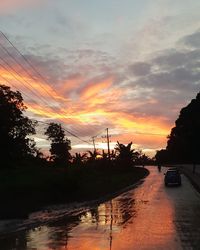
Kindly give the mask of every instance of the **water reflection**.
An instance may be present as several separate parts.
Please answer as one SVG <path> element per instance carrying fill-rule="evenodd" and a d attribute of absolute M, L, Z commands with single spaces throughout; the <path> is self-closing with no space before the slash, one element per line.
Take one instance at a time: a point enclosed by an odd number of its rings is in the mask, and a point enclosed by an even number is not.
<path fill-rule="evenodd" d="M 127 194 L 114 199 L 102 204 L 93 206 L 86 210 L 86 211 L 71 217 L 67 216 L 58 220 L 36 228 L 7 236 L 0 239 L 0 245 L 3 250 L 18 249 L 27 249 L 48 250 L 59 249 L 57 250 L 66 249 L 75 249 L 75 244 L 78 250 L 80 249 L 79 240 L 82 240 L 81 249 L 91 249 L 87 244 L 86 238 L 90 239 L 98 245 L 99 240 L 102 236 L 106 243 L 102 243 L 101 247 L 95 249 L 104 249 L 104 244 L 106 249 L 112 249 L 113 232 L 119 231 L 122 225 L 125 226 L 135 214 L 134 207 L 134 200 L 131 194 L 127 193 Z M 74 235 L 78 235 L 78 240 L 73 241 Z M 86 243 L 86 248 L 83 247 Z M 83 238 L 85 243 L 83 244 Z"/>
<path fill-rule="evenodd" d="M 119 233 L 122 229 L 124 227 L 134 219 L 135 212 L 134 205 L 133 192 L 131 192 L 117 198 L 93 208 L 85 214 L 81 216 L 81 223 L 76 227 L 72 229 L 70 233 L 72 237 L 69 242 L 68 249 L 72 249 L 91 250 L 95 249 L 96 250 L 113 249 L 113 241 L 115 234 Z"/>

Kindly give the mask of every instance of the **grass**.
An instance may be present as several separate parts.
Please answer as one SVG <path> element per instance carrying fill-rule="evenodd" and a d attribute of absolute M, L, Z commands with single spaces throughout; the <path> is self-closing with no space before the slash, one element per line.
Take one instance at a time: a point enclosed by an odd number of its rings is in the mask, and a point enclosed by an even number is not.
<path fill-rule="evenodd" d="M 111 166 L 99 166 L 95 167 L 93 166 L 71 167 L 67 169 L 48 167 L 21 166 L 16 168 L 8 169 L 2 169 L 0 172 L 0 195 L 1 199 L 0 214 L 0 218 L 6 218 L 23 217 L 27 216 L 29 212 L 41 209 L 42 207 L 53 204 L 64 203 L 75 201 L 83 201 L 102 198 L 104 196 L 120 190 L 136 182 L 148 174 L 148 169 L 132 167 L 130 168 L 123 168 Z"/>

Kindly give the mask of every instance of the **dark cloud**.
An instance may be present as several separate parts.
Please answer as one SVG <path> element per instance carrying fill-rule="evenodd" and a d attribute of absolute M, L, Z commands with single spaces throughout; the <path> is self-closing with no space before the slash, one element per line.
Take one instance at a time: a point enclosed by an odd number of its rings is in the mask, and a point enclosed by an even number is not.
<path fill-rule="evenodd" d="M 200 87 L 200 76 L 199 65 L 200 49 L 190 50 L 184 50 L 173 49 L 169 50 L 165 50 L 158 54 L 151 60 L 147 63 L 151 64 L 152 71 L 146 76 L 142 76 L 134 82 L 134 85 L 141 86 L 144 88 L 151 88 L 155 91 L 162 89 L 181 92 L 182 91 L 193 91 L 191 92 L 197 91 Z"/>
<path fill-rule="evenodd" d="M 151 69 L 151 65 L 149 63 L 143 62 L 137 62 L 139 63 L 135 63 L 129 66 L 128 69 L 130 73 L 136 75 L 136 76 L 140 76 L 149 74 Z"/>
<path fill-rule="evenodd" d="M 189 91 L 194 90 L 192 91 L 197 90 L 197 87 L 200 87 L 200 73 L 195 73 L 195 74 L 191 71 L 187 69 L 183 68 L 178 68 L 168 72 L 162 72 L 154 73 L 146 77 L 142 77 L 133 83 L 136 85 L 145 88 L 150 88 L 155 90 L 153 91 L 157 91 L 160 89 L 171 90 L 176 91 L 181 91 L 185 90 Z"/>
<path fill-rule="evenodd" d="M 191 46 L 189 47 L 200 48 L 200 32 L 199 30 L 194 33 L 190 35 L 186 36 L 180 40 L 180 41 L 186 45 Z"/>
<path fill-rule="evenodd" d="M 54 85 L 55 85 L 63 80 L 63 76 L 65 73 L 65 65 L 63 61 L 58 58 L 54 58 L 50 56 L 48 58 L 46 57 L 37 56 L 28 54 L 25 56 L 37 70 L 38 71 L 39 71 L 42 76 Z M 31 74 L 37 77 L 38 77 L 38 73 L 37 75 L 35 71 L 32 71 Z"/>
<path fill-rule="evenodd" d="M 158 65 L 160 68 L 165 69 L 177 67 L 181 67 L 180 66 L 185 64 L 187 59 L 187 53 L 181 51 L 173 50 L 169 50 L 162 52 L 162 54 L 157 56 L 157 57 L 152 60 L 152 63 Z"/>
<path fill-rule="evenodd" d="M 137 106 L 138 107 L 129 111 L 140 116 L 148 117 L 150 116 L 161 117 L 165 118 L 166 122 L 170 123 L 176 119 L 179 111 L 182 107 L 184 105 L 182 104 L 187 102 L 192 97 L 193 97 L 190 92 L 184 91 L 175 91 L 163 89 L 158 89 L 160 90 L 155 90 L 150 93 L 148 97 L 142 96 L 138 98 L 143 98 L 144 102 Z M 155 101 L 151 101 L 150 98 L 153 100 Z"/>
<path fill-rule="evenodd" d="M 124 101 L 128 103 L 125 112 L 139 116 L 150 117 L 148 116 L 164 117 L 169 124 L 175 121 L 181 108 L 185 106 L 200 90 L 200 61 L 199 63 L 200 53 L 199 44 L 200 32 L 197 32 L 191 35 L 183 37 L 182 40 L 189 45 L 193 46 L 193 49 L 181 49 L 181 47 L 160 51 L 156 55 L 155 53 L 153 58 L 143 62 L 139 62 L 128 66 L 128 70 L 124 74 L 129 74 L 130 78 L 129 82 L 126 84 L 126 88 L 130 89 L 130 95 L 122 97 Z M 131 81 L 130 71 L 134 75 Z M 137 75 L 137 79 L 133 78 Z M 130 100 L 132 95 L 132 101 Z"/>

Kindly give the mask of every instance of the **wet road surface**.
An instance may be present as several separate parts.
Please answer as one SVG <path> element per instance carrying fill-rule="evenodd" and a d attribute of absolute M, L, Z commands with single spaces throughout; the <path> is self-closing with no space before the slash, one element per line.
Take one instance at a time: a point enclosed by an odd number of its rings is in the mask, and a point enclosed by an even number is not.
<path fill-rule="evenodd" d="M 65 249 L 70 250 L 132 250 L 137 249 L 141 250 L 146 249 L 154 250 L 164 249 L 168 250 L 191 249 L 200 249 L 200 195 L 191 185 L 186 177 L 182 176 L 182 187 L 165 187 L 163 180 L 163 172 L 167 170 L 162 168 L 162 172 L 158 172 L 157 167 L 149 167 L 150 174 L 140 186 L 102 204 L 84 208 L 69 216 L 58 216 L 56 220 L 49 220 L 43 225 L 35 225 L 32 229 L 21 231 L 17 233 L 0 236 L 0 249 L 5 250 L 54 250 L 52 249 L 61 250 Z M 40 213 L 40 218 L 47 215 Z"/>

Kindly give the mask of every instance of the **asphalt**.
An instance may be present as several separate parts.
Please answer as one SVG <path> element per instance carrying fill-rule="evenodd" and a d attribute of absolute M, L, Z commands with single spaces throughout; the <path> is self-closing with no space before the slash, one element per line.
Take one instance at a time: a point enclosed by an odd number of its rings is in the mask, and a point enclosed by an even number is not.
<path fill-rule="evenodd" d="M 195 167 L 192 165 L 180 165 L 179 168 L 182 173 L 187 177 L 188 177 L 188 178 L 197 191 L 200 192 L 200 165 L 195 165 Z"/>

